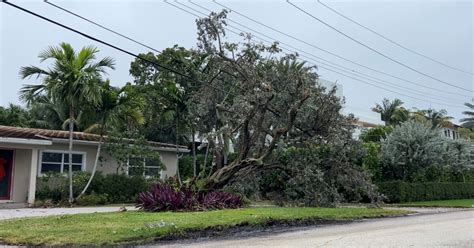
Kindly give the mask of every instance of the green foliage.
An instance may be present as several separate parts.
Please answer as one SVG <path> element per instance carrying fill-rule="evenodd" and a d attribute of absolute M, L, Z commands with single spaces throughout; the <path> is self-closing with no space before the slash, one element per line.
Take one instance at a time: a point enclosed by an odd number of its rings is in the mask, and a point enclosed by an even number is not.
<path fill-rule="evenodd" d="M 414 181 L 418 175 L 423 173 L 423 171 L 432 166 L 444 165 L 446 139 L 442 137 L 439 130 L 415 121 L 407 121 L 396 127 L 390 135 L 382 143 L 381 151 L 382 169 L 382 175 L 384 179 Z"/>
<path fill-rule="evenodd" d="M 438 182 L 416 183 L 412 183 L 400 181 L 393 181 L 391 182 L 384 182 L 378 184 L 380 192 L 387 198 L 387 202 L 393 203 L 404 202 L 439 200 L 456 199 L 466 199 L 474 197 L 474 182 L 469 183 L 453 182 Z"/>
<path fill-rule="evenodd" d="M 77 204 L 82 205 L 89 203 L 93 204 L 98 203 L 96 204 L 135 202 L 138 193 L 148 189 L 151 183 L 141 176 L 129 176 L 122 174 L 110 174 L 105 176 L 98 172 L 93 179 L 90 186 L 85 194 L 78 200 Z M 55 204 L 61 204 L 66 202 L 68 198 L 67 178 L 60 174 L 48 174 L 37 179 L 37 185 L 36 198 L 41 201 L 50 200 Z M 75 172 L 73 178 L 74 178 L 73 183 L 74 194 L 78 195 L 85 185 L 90 177 L 90 173 L 86 172 Z"/>
<path fill-rule="evenodd" d="M 179 160 L 180 175 L 181 175 L 182 180 L 187 180 L 193 177 L 193 156 L 191 155 L 183 155 Z M 210 170 L 214 170 L 212 168 L 212 159 L 208 159 L 207 164 L 204 169 L 204 165 L 205 155 L 203 154 L 197 154 L 196 157 L 197 171 L 201 178 L 206 176 L 211 173 Z"/>
<path fill-rule="evenodd" d="M 164 165 L 161 161 L 159 153 L 151 147 L 147 140 L 143 136 L 136 132 L 111 132 L 108 137 L 108 141 L 105 144 L 104 150 L 117 162 L 117 172 L 125 172 L 127 166 L 132 167 L 138 171 L 144 170 L 144 165 L 143 160 L 148 161 L 146 160 L 152 161 L 156 164 L 164 167 Z"/>
<path fill-rule="evenodd" d="M 20 106 L 9 103 L 8 107 L 4 107 L 0 106 L 0 125 L 10 126 L 23 127 L 28 127 L 32 124 L 31 121 L 30 115 L 28 111 Z"/>
<path fill-rule="evenodd" d="M 378 125 L 378 126 L 368 129 L 364 130 L 360 136 L 360 139 L 365 142 L 380 142 L 384 139 L 392 132 L 393 128 L 394 127 L 390 126 Z"/>
<path fill-rule="evenodd" d="M 387 126 L 392 125 L 396 125 L 408 120 L 409 116 L 409 111 L 405 109 L 405 108 L 401 106 L 404 104 L 400 99 L 395 99 L 391 101 L 388 99 L 384 98 L 381 105 L 380 104 L 376 104 L 376 106 L 371 110 L 373 111 L 380 114 L 382 122 L 383 120 Z"/>
<path fill-rule="evenodd" d="M 364 143 L 363 145 L 366 152 L 365 156 L 363 158 L 362 166 L 364 170 L 368 171 L 371 175 L 373 180 L 377 181 L 382 179 L 381 174 L 382 174 L 380 160 L 380 151 L 381 147 L 379 143 L 371 142 L 369 143 Z"/>
<path fill-rule="evenodd" d="M 465 106 L 469 109 L 465 111 L 463 111 L 463 113 L 466 117 L 460 120 L 462 123 L 463 121 L 462 126 L 469 129 L 474 130 L 474 104 L 472 103 L 465 103 Z"/>
<path fill-rule="evenodd" d="M 88 206 L 103 205 L 107 203 L 108 201 L 108 196 L 104 194 L 96 194 L 95 193 L 88 195 L 84 195 L 78 198 L 77 198 L 75 203 L 80 206 Z"/>

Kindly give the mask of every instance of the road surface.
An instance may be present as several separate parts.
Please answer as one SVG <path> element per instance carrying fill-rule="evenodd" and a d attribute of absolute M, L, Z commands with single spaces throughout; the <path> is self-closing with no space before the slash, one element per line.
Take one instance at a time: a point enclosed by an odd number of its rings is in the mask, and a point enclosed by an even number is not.
<path fill-rule="evenodd" d="M 428 214 L 423 214 L 404 217 L 369 220 L 341 225 L 331 225 L 319 227 L 315 227 L 297 231 L 243 238 L 233 238 L 222 240 L 189 241 L 166 245 L 165 247 L 187 247 L 191 248 L 206 247 L 298 247 L 474 247 L 474 210 L 462 210 Z"/>

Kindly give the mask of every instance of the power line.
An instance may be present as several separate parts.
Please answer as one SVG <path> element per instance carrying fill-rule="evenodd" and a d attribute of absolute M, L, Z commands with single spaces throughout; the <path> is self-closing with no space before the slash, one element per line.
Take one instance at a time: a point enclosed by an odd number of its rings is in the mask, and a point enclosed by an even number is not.
<path fill-rule="evenodd" d="M 472 75 L 474 75 L 473 73 L 465 70 L 454 67 L 435 59 L 421 53 L 409 48 L 378 32 L 358 22 L 337 10 L 331 7 L 319 0 L 317 0 L 317 2 L 336 14 L 353 23 L 365 29 L 374 34 L 395 45 L 405 50 L 422 57 L 436 63 L 457 71 Z"/>
<path fill-rule="evenodd" d="M 394 93 L 400 95 L 414 99 L 424 102 L 430 103 L 434 103 L 442 105 L 449 106 L 455 108 L 462 108 L 459 106 L 451 105 L 449 104 L 432 101 L 427 101 L 427 100 L 412 96 L 379 86 L 379 85 L 368 82 L 348 75 L 319 65 L 319 67 L 323 68 L 327 70 L 341 75 L 352 79 L 365 84 Z M 174 7 L 186 12 L 198 18 L 202 18 L 202 17 L 173 4 L 168 2 L 169 1 L 164 1 L 168 4 L 174 6 Z M 176 0 L 175 1 L 175 2 L 183 6 L 201 14 L 202 15 L 206 16 L 207 14 L 186 5 Z M 251 34 L 252 36 L 270 44 L 272 44 L 272 42 L 258 37 L 253 34 Z M 203 7 L 200 7 L 207 10 L 207 11 L 211 11 L 210 10 Z M 244 32 L 246 32 L 238 28 L 235 29 L 239 30 Z M 234 21 L 231 22 L 235 23 Z"/>
<path fill-rule="evenodd" d="M 244 14 L 228 7 L 220 3 L 215 0 L 212 1 L 220 6 L 233 12 L 234 13 L 262 26 L 285 36 L 314 48 L 331 55 L 348 62 L 361 67 L 380 74 L 412 84 L 417 85 L 421 87 L 437 91 L 444 93 L 466 97 L 471 98 L 471 96 L 449 91 L 445 91 L 441 89 L 424 85 L 424 84 L 419 83 L 390 74 L 383 71 L 372 68 L 359 63 L 327 50 L 294 36 L 287 33 L 283 32 L 278 29 L 268 25 Z M 329 63 L 334 64 L 334 63 L 314 55 L 310 55 L 323 60 Z M 193 4 L 195 4 L 190 0 L 188 1 Z M 279 42 L 283 44 L 285 43 Z"/>
<path fill-rule="evenodd" d="M 84 17 L 66 9 L 60 6 L 50 2 L 48 0 L 44 0 L 44 2 L 54 7 L 70 14 L 88 22 L 92 24 L 108 31 L 128 40 L 145 47 L 149 49 L 158 53 L 161 53 L 162 51 L 153 48 L 141 42 L 113 30 L 103 25 Z"/>
<path fill-rule="evenodd" d="M 419 74 L 432 79 L 446 85 L 460 89 L 470 92 L 474 92 L 474 91 L 457 85 L 455 84 L 444 81 L 416 69 L 397 60 L 392 58 L 381 52 L 373 48 L 354 38 L 341 31 L 338 29 L 317 17 L 306 11 L 300 7 L 294 4 L 288 0 L 286 0 L 286 2 L 305 14 L 321 23 L 335 31 L 341 35 L 366 48 L 379 55 L 399 65 Z"/>
<path fill-rule="evenodd" d="M 306 58 L 319 64 L 315 64 L 322 68 L 327 68 L 320 65 L 321 64 L 334 68 L 337 66 L 340 67 L 345 68 L 345 70 L 337 68 L 337 70 L 341 70 L 347 73 L 354 75 L 354 70 L 344 67 L 313 55 L 292 46 L 279 41 L 272 37 L 266 35 L 246 26 L 234 21 L 228 17 L 227 19 L 228 21 L 236 24 L 252 31 L 260 34 L 271 40 L 275 40 L 278 42 L 294 49 L 310 55 L 311 56 L 324 60 L 331 64 L 335 64 L 336 66 L 330 65 L 323 62 L 312 59 L 307 56 L 301 55 L 301 56 Z M 425 97 L 430 94 L 410 88 L 399 86 L 390 82 L 381 79 L 375 78 L 376 80 L 370 78 L 374 78 L 369 75 L 358 72 L 360 74 L 365 75 L 365 78 L 363 75 L 362 77 L 370 81 L 378 83 L 385 85 L 389 87 L 397 88 L 403 90 L 407 90 L 416 91 L 420 93 L 416 93 L 410 92 L 410 93 L 421 96 Z M 443 101 L 449 101 L 455 104 L 460 104 L 455 100 L 440 98 L 434 94 L 432 98 L 437 99 Z M 177 3 L 190 9 L 203 15 L 207 15 L 207 14 L 183 4 L 178 1 L 174 1 Z M 189 4 L 190 3 L 198 7 L 207 11 L 212 12 L 212 10 L 206 8 L 201 5 L 194 3 L 190 0 L 189 0 Z M 254 37 L 264 41 L 270 44 L 273 42 L 264 39 L 253 34 Z M 241 32 L 245 32 L 244 30 L 234 27 L 228 23 L 228 27 L 229 26 L 241 31 Z M 286 48 L 285 49 L 290 51 L 296 53 L 296 51 Z M 194 14 L 193 15 L 199 18 L 201 17 Z M 182 10 L 184 9 L 174 6 Z M 280 47 L 285 48 L 281 44 Z M 185 11 L 189 13 L 188 11 L 184 10 Z"/>

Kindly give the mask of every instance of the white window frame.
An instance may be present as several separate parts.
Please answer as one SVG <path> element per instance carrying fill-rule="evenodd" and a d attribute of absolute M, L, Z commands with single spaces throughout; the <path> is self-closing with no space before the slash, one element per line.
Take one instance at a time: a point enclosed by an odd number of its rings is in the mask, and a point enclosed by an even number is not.
<path fill-rule="evenodd" d="M 42 163 L 43 153 L 59 153 L 68 155 L 70 151 L 66 150 L 41 150 L 40 153 L 38 164 L 38 171 L 37 173 L 39 177 L 46 175 L 43 173 L 41 173 L 42 169 Z M 87 152 L 77 151 L 72 151 L 72 154 L 75 154 L 82 155 L 81 171 L 85 171 L 86 167 Z M 68 171 L 64 172 L 64 168 L 68 166 L 68 162 L 66 165 L 64 161 L 64 156 L 62 156 L 61 167 L 60 174 L 66 174 L 67 172 Z"/>
<path fill-rule="evenodd" d="M 159 178 L 163 178 L 163 168 L 160 166 L 146 166 L 146 160 L 147 159 L 143 158 L 143 163 L 144 169 L 142 175 L 145 178 L 151 178 L 151 176 L 146 175 L 146 168 L 156 168 L 160 169 L 159 176 Z M 129 169 L 131 166 L 129 165 L 130 161 L 130 157 L 129 156 L 127 160 L 126 171 L 126 175 L 129 176 Z"/>

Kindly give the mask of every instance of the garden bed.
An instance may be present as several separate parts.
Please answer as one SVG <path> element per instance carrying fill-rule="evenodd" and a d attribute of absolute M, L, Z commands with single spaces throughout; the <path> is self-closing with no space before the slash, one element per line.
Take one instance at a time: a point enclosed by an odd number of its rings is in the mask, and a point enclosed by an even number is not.
<path fill-rule="evenodd" d="M 235 209 L 201 212 L 162 212 L 158 213 L 142 212 L 105 213 L 83 214 L 38 218 L 29 218 L 4 221 L 0 221 L 0 242 L 15 245 L 105 245 L 146 243 L 167 240 L 213 236 L 244 230 L 261 229 L 274 226 L 295 226 L 342 222 L 350 221 L 363 218 L 372 218 L 402 215 L 409 213 L 408 211 L 398 210 L 355 208 L 290 208 L 268 207 Z"/>

